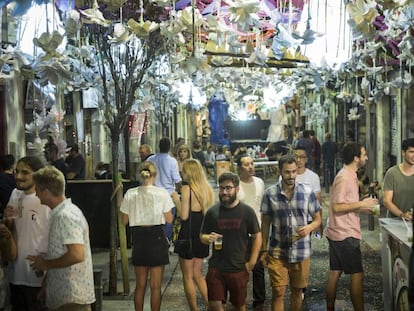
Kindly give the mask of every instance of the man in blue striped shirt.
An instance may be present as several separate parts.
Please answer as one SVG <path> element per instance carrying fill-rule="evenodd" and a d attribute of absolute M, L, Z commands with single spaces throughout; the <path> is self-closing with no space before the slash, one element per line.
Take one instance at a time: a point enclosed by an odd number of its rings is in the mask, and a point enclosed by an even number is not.
<path fill-rule="evenodd" d="M 262 234 L 263 238 L 261 259 L 268 268 L 272 289 L 272 311 L 284 311 L 284 298 L 287 284 L 290 284 L 290 307 L 292 311 L 301 310 L 302 302 L 302 289 L 307 287 L 310 264 L 311 246 L 311 233 L 319 228 L 322 219 L 319 212 L 321 208 L 314 192 L 307 186 L 296 182 L 297 164 L 293 156 L 286 155 L 279 158 L 279 169 L 282 178 L 278 183 L 266 189 L 261 206 L 262 214 Z M 271 233 L 269 241 L 269 232 Z"/>

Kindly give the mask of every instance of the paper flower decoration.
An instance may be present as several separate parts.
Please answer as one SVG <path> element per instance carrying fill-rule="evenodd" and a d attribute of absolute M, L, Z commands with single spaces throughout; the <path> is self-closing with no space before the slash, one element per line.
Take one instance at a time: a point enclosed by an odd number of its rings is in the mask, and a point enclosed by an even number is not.
<path fill-rule="evenodd" d="M 6 64 L 12 60 L 12 55 L 8 54 L 1 54 L 0 57 L 0 69 Z"/>
<path fill-rule="evenodd" d="M 37 65 L 34 69 L 41 85 L 45 85 L 49 82 L 54 85 L 57 85 L 64 82 L 64 81 L 68 81 L 72 80 L 72 74 L 69 68 L 66 68 L 63 64 L 56 60 L 53 61 L 43 62 Z"/>
<path fill-rule="evenodd" d="M 370 33 L 373 29 L 372 25 L 376 18 L 379 14 L 376 8 L 376 2 L 369 0 L 354 0 L 356 1 L 349 2 L 346 6 L 349 13 L 356 25 L 356 29 L 366 35 Z"/>
<path fill-rule="evenodd" d="M 412 81 L 412 76 L 410 72 L 406 71 L 404 71 L 403 75 L 394 79 L 393 80 L 391 83 L 392 86 L 396 88 L 406 88 L 411 85 Z"/>
<path fill-rule="evenodd" d="M 364 100 L 364 99 L 359 93 L 355 93 L 352 97 L 352 103 L 357 104 L 362 104 Z"/>
<path fill-rule="evenodd" d="M 194 74 L 195 73 L 199 70 L 203 71 L 208 69 L 209 68 L 206 56 L 199 55 L 201 56 L 193 56 L 189 58 L 189 59 L 182 63 L 182 67 L 185 72 L 190 75 Z"/>
<path fill-rule="evenodd" d="M 66 19 L 64 23 L 66 35 L 70 38 L 76 37 L 81 27 L 80 19 L 80 15 L 78 11 L 74 10 L 72 10 L 66 13 Z"/>
<path fill-rule="evenodd" d="M 401 29 L 402 31 L 406 31 L 414 25 L 414 8 L 412 4 L 401 7 L 399 10 L 392 11 L 394 14 L 388 16 L 389 18 L 388 22 L 386 23 L 392 24 L 394 28 Z"/>
<path fill-rule="evenodd" d="M 230 21 L 236 23 L 242 31 L 246 31 L 250 30 L 251 26 L 259 25 L 259 17 L 257 13 L 259 11 L 260 1 L 256 0 L 236 0 L 234 3 L 230 3 L 229 7 L 230 15 Z"/>
<path fill-rule="evenodd" d="M 121 23 L 116 23 L 114 26 L 113 36 L 109 36 L 108 34 L 109 42 L 112 43 L 118 44 L 120 43 L 124 43 L 130 40 L 132 36 L 127 28 Z"/>
<path fill-rule="evenodd" d="M 253 63 L 258 65 L 263 66 L 265 65 L 268 58 L 269 50 L 264 46 L 259 46 L 250 56 L 250 57 L 245 60 L 249 63 Z"/>
<path fill-rule="evenodd" d="M 352 96 L 348 91 L 342 91 L 336 96 L 339 100 L 340 99 L 347 102 L 348 101 L 350 101 Z"/>
<path fill-rule="evenodd" d="M 96 0 L 95 0 L 92 8 L 84 10 L 80 10 L 80 11 L 86 18 L 87 19 L 82 19 L 84 23 L 91 24 L 97 24 L 106 27 L 110 26 L 112 22 L 111 21 L 104 18 L 102 13 L 99 9 L 99 7 Z"/>
<path fill-rule="evenodd" d="M 227 32 L 236 33 L 236 30 L 230 27 L 224 20 L 221 16 L 216 16 L 211 14 L 206 16 L 205 17 L 205 24 L 206 28 L 210 31 L 219 32 Z"/>
<path fill-rule="evenodd" d="M 357 120 L 361 117 L 360 116 L 358 113 L 358 107 L 353 107 L 355 108 L 350 108 L 349 113 L 347 116 L 348 116 L 348 120 L 353 121 L 353 120 Z"/>
<path fill-rule="evenodd" d="M 19 67 L 22 66 L 27 66 L 30 64 L 25 54 L 21 51 L 19 47 L 12 47 L 11 45 L 7 45 L 6 49 L 2 49 L 3 54 L 4 53 L 2 57 L 4 59 L 9 57 L 4 55 L 9 55 L 11 60 L 12 59 L 17 60 Z M 19 68 L 15 68 L 15 70 L 19 71 Z"/>
<path fill-rule="evenodd" d="M 159 24 L 151 21 L 139 22 L 139 23 L 134 20 L 132 18 L 128 20 L 127 24 L 130 29 L 139 37 L 148 37 L 150 33 L 158 29 L 160 26 Z"/>
<path fill-rule="evenodd" d="M 65 156 L 68 148 L 67 147 L 67 142 L 61 138 L 57 137 L 54 137 L 54 142 L 55 144 L 58 148 L 58 156 Z"/>
<path fill-rule="evenodd" d="M 412 54 L 411 52 L 414 46 L 414 39 L 411 34 L 411 30 L 407 30 L 406 33 L 399 44 L 398 45 L 399 50 L 402 52 L 404 51 L 404 53 L 408 54 Z"/>
<path fill-rule="evenodd" d="M 285 27 L 280 24 L 278 26 L 278 34 L 274 36 L 271 48 L 276 59 L 282 59 L 284 55 L 284 50 L 293 47 L 297 47 L 301 42 L 300 40 L 293 38 L 285 28 Z"/>
<path fill-rule="evenodd" d="M 170 53 L 169 59 L 171 64 L 177 64 L 182 62 L 185 61 L 186 57 L 186 54 L 180 51 L 179 52 L 171 54 Z"/>
<path fill-rule="evenodd" d="M 178 12 L 177 15 L 178 22 L 191 32 L 193 25 L 193 15 L 191 6 L 190 6 Z M 204 23 L 203 18 L 200 13 L 197 7 L 194 11 L 194 27 L 199 27 Z"/>
<path fill-rule="evenodd" d="M 42 139 L 38 136 L 40 135 L 36 135 L 33 142 L 28 142 L 27 144 L 27 148 L 31 150 L 32 155 L 42 158 L 43 154 L 44 146 L 47 142 L 47 140 L 46 139 Z"/>
<path fill-rule="evenodd" d="M 310 24 L 308 20 L 307 24 L 306 29 L 302 35 L 301 36 L 297 34 L 294 33 L 292 34 L 295 39 L 300 39 L 301 41 L 302 39 L 301 44 L 306 45 L 312 44 L 318 36 L 319 37 L 320 37 L 324 34 L 313 31 L 310 27 Z"/>
<path fill-rule="evenodd" d="M 223 66 L 228 66 L 232 64 L 233 62 L 233 58 L 228 56 L 213 56 L 210 61 L 210 63 L 214 66 L 220 67 Z"/>
<path fill-rule="evenodd" d="M 182 33 L 183 29 L 183 26 L 179 23 L 173 20 L 169 20 L 169 21 L 162 22 L 160 25 L 160 31 L 162 35 L 167 41 L 171 42 L 175 42 L 178 44 L 176 45 L 181 45 L 185 43 L 185 39 Z"/>
<path fill-rule="evenodd" d="M 368 79 L 365 77 L 363 77 L 361 81 L 361 82 L 360 86 L 362 90 L 366 90 L 365 91 L 369 89 L 370 84 Z"/>
<path fill-rule="evenodd" d="M 354 0 L 356 1 L 352 1 L 347 4 L 347 9 L 350 15 L 358 26 L 364 23 L 372 23 L 375 19 L 378 14 L 378 12 L 376 9 L 376 3 L 375 1 L 365 0 Z"/>
<path fill-rule="evenodd" d="M 39 47 L 46 53 L 42 58 L 43 60 L 47 60 L 53 57 L 59 56 L 60 54 L 56 51 L 59 46 L 62 42 L 63 40 L 63 36 L 57 31 L 53 31 L 53 33 L 46 32 L 42 33 L 40 37 L 38 38 L 34 38 L 33 41 L 34 45 Z"/>

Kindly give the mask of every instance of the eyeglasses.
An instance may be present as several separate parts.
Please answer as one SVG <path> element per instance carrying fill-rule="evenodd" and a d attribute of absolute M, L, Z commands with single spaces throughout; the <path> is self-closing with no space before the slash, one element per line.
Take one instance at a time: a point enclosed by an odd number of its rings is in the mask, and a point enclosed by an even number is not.
<path fill-rule="evenodd" d="M 302 160 L 307 159 L 307 156 L 306 155 L 298 156 L 300 155 L 295 155 L 294 158 L 297 159 Z"/>
<path fill-rule="evenodd" d="M 219 191 L 223 192 L 224 191 L 228 192 L 237 187 L 231 186 L 219 186 Z"/>

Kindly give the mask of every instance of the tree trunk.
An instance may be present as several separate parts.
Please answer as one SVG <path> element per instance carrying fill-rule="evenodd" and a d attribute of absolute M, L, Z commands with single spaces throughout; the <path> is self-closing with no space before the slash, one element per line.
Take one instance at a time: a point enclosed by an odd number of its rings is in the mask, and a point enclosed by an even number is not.
<path fill-rule="evenodd" d="M 110 233 L 110 239 L 109 278 L 109 295 L 113 296 L 117 295 L 117 243 L 118 221 L 118 212 L 117 207 L 116 200 L 112 199 L 115 195 L 111 195 L 111 206 Z M 119 140 L 114 139 L 114 135 L 112 135 L 112 183 L 113 189 L 116 189 L 117 181 L 119 155 L 118 157 L 119 144 Z"/>
<path fill-rule="evenodd" d="M 117 254 L 118 242 L 119 240 L 122 269 L 123 283 L 124 289 L 124 294 L 129 294 L 130 290 L 129 284 L 128 267 L 127 248 L 125 226 L 120 222 L 119 211 L 123 196 L 122 178 L 120 173 L 118 171 L 119 153 L 119 134 L 117 135 L 112 135 L 112 177 L 113 193 L 111 197 L 111 209 L 110 232 L 110 252 L 109 275 L 109 295 L 114 296 L 118 294 L 117 289 Z"/>

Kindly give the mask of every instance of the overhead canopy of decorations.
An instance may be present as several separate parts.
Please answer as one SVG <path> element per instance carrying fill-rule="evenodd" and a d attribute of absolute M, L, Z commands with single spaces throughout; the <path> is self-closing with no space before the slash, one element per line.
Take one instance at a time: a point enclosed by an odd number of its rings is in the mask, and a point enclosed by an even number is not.
<path fill-rule="evenodd" d="M 245 95 L 263 96 L 263 89 L 268 88 L 279 90 L 288 86 L 290 91 L 283 92 L 283 98 L 289 98 L 295 93 L 306 94 L 304 110 L 312 119 L 314 115 L 326 117 L 326 108 L 335 100 L 351 102 L 357 107 L 367 101 L 374 101 L 394 88 L 408 87 L 412 81 L 411 75 L 412 51 L 413 1 L 369 0 L 340 1 L 272 0 L 189 0 L 172 1 L 164 0 L 145 1 L 109 0 L 85 2 L 80 5 L 73 1 L 22 0 L 18 1 L 1 1 L 0 5 L 11 8 L 8 18 L 14 21 L 35 3 L 40 4 L 52 3 L 62 17 L 65 33 L 50 28 L 33 40 L 39 52 L 33 62 L 14 63 L 20 54 L 18 48 L 10 46 L 2 51 L 2 73 L 30 66 L 35 78 L 41 83 L 63 85 L 67 91 L 97 87 L 96 70 L 93 66 L 93 50 L 82 37 L 82 25 L 96 24 L 106 28 L 108 42 L 112 45 L 128 44 L 134 38 L 143 38 L 154 32 L 159 32 L 163 39 L 166 53 L 164 60 L 168 66 L 158 64 L 158 69 L 144 77 L 145 87 L 140 87 L 134 110 L 153 109 L 158 103 L 149 100 L 160 84 L 168 85 L 172 89 L 177 89 L 177 83 L 189 80 L 210 98 L 218 89 L 223 91 L 231 104 L 237 106 Z M 322 39 L 326 43 L 318 54 L 326 54 L 329 46 L 339 50 L 350 37 L 346 29 L 348 23 L 352 32 L 352 50 L 347 61 L 332 63 L 328 61 L 314 65 L 307 53 L 316 41 Z M 339 10 L 339 16 L 335 21 L 339 26 L 334 42 L 328 38 L 330 14 Z M 172 105 L 179 102 L 179 91 L 167 99 Z M 316 94 L 324 94 L 325 102 L 312 102 Z M 396 69 L 401 74 L 395 79 L 389 79 L 387 75 Z M 63 51 L 58 50 L 68 39 L 69 43 Z M 353 79 L 362 83 L 352 83 Z M 84 67 L 85 60 L 90 63 Z"/>

